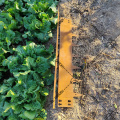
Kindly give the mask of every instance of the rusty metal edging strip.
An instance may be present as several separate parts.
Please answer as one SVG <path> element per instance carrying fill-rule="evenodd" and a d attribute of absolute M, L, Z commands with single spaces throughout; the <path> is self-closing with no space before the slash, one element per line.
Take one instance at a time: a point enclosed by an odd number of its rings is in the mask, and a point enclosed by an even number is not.
<path fill-rule="evenodd" d="M 63 18 L 62 23 L 60 25 L 60 42 L 59 57 L 59 61 L 63 67 L 60 66 L 59 69 L 58 91 L 58 107 L 73 107 L 73 87 L 71 83 L 70 85 L 70 82 L 72 78 L 72 55 L 71 57 L 72 53 L 72 24 L 70 19 Z"/>
<path fill-rule="evenodd" d="M 54 80 L 54 84 L 53 97 L 53 109 L 55 109 L 55 105 L 56 91 L 56 86 L 57 72 L 57 63 L 56 61 L 55 64 L 55 71 Z M 58 18 L 57 23 L 58 21 L 57 26 L 57 35 L 56 48 L 56 60 L 57 62 L 58 56 L 58 43 L 59 29 L 59 3 L 58 6 Z"/>
<path fill-rule="evenodd" d="M 73 69 L 79 69 L 79 67 L 75 66 L 72 65 L 72 57 L 76 56 L 74 55 L 72 55 L 72 46 L 77 46 L 72 43 L 72 36 L 78 36 L 72 33 L 72 27 L 77 27 L 73 25 L 72 24 L 72 20 L 64 18 L 60 18 L 61 24 L 59 24 L 59 5 L 58 8 L 58 15 L 57 32 L 56 49 L 56 56 L 55 69 L 54 82 L 53 99 L 53 109 L 55 109 L 56 91 L 57 74 L 58 62 L 59 62 L 59 68 L 58 85 L 58 107 L 73 107 L 73 97 L 77 97 L 81 96 L 81 94 L 73 92 L 73 85 L 72 83 L 77 81 L 77 79 L 73 78 Z M 60 33 L 60 44 L 59 53 L 58 50 L 58 39 Z M 58 53 L 59 55 L 59 61 L 58 59 Z M 59 29 L 60 26 L 60 31 Z"/>
<path fill-rule="evenodd" d="M 74 93 L 73 90 L 73 86 L 72 82 L 75 81 L 76 81 L 74 77 L 73 79 L 73 69 L 79 69 L 79 67 L 75 66 L 72 65 L 72 45 L 73 47 L 72 40 L 72 36 L 76 36 L 76 35 L 72 33 L 72 28 L 76 26 L 73 26 L 72 24 L 72 20 L 65 18 L 61 19 L 62 23 L 61 21 L 60 28 L 60 40 L 59 57 L 59 69 L 58 86 L 58 107 L 73 107 L 73 97 L 78 97 L 82 95 L 78 93 Z"/>

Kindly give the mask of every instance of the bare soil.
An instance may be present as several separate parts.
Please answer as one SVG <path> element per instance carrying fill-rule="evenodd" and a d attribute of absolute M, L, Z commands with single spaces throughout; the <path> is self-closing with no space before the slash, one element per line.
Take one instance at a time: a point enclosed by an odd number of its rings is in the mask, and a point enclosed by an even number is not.
<path fill-rule="evenodd" d="M 73 58 L 73 64 L 82 68 L 74 73 L 78 78 L 82 80 L 81 84 L 75 83 L 73 88 L 84 95 L 79 98 L 74 98 L 74 108 L 58 108 L 56 104 L 56 109 L 53 109 L 52 98 L 53 100 L 53 91 L 51 91 L 49 96 L 47 99 L 46 107 L 48 114 L 47 120 L 120 120 L 120 0 L 61 0 L 59 4 L 60 6 L 60 19 L 62 17 L 71 19 L 74 25 L 78 27 L 73 29 L 73 33 L 77 34 L 79 36 L 73 38 L 73 43 L 80 45 L 77 47 L 73 47 L 73 54 L 79 55 L 79 57 Z M 86 59 L 88 63 L 84 64 L 84 59 Z M 54 43 L 56 38 L 53 39 Z"/>

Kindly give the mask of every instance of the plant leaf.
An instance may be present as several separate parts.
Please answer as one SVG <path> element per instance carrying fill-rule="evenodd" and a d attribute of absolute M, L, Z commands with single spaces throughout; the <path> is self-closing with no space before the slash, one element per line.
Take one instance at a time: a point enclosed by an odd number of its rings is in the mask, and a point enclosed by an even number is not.
<path fill-rule="evenodd" d="M 44 96 L 47 96 L 49 93 L 48 89 L 44 88 L 43 89 L 43 90 L 39 92 Z"/>
<path fill-rule="evenodd" d="M 24 113 L 25 117 L 27 117 L 29 119 L 34 119 L 36 114 L 36 112 L 34 111 L 25 111 Z"/>

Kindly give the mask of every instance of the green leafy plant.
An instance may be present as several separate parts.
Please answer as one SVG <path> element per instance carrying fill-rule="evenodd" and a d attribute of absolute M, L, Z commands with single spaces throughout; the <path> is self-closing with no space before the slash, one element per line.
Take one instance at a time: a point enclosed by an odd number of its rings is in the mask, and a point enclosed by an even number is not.
<path fill-rule="evenodd" d="M 13 51 L 12 50 L 13 46 L 17 46 L 19 44 L 25 45 L 26 41 L 32 40 L 38 43 L 39 42 L 43 43 L 48 41 L 52 36 L 52 29 L 53 29 L 55 25 L 57 20 L 56 16 L 57 10 L 56 8 L 57 2 L 54 0 L 14 0 L 4 0 L 0 1 L 0 6 L 3 5 L 4 7 L 4 9 L 0 11 L 0 56 L 2 56 L 0 61 L 0 65 L 2 69 L 0 71 L 0 78 L 5 71 L 4 70 L 5 68 L 1 66 L 1 63 L 3 59 L 9 56 L 9 54 L 3 53 L 3 49 L 6 51 L 10 52 L 12 54 Z M 2 54 L 1 52 L 2 50 Z"/>
<path fill-rule="evenodd" d="M 56 15 L 57 11 L 56 7 L 57 3 L 55 0 L 1 0 L 0 3 L 0 81 L 0 120 L 29 120 L 36 119 L 45 120 L 47 113 L 44 108 L 44 104 L 47 96 L 49 92 L 46 85 L 51 85 L 53 82 L 53 76 L 51 72 L 51 66 L 54 65 L 54 59 L 53 48 L 52 44 L 47 50 L 43 44 L 49 40 L 52 36 L 52 29 L 54 29 L 57 22 L 57 18 Z M 36 45 L 40 43 L 42 45 Z"/>
<path fill-rule="evenodd" d="M 3 27 L 7 30 L 8 34 L 8 41 L 10 41 L 9 44 L 14 43 L 18 43 L 23 40 L 21 38 L 21 37 L 33 40 L 34 40 L 36 37 L 38 41 L 44 42 L 48 41 L 49 38 L 53 36 L 52 35 L 51 29 L 53 28 L 53 24 L 56 24 L 56 20 L 55 16 L 56 12 L 57 14 L 56 5 L 58 3 L 53 0 L 15 0 L 7 0 L 5 2 L 5 7 L 4 11 L 2 11 L 0 15 L 3 22 Z M 20 33 L 19 35 L 19 32 L 22 32 L 22 34 Z M 10 35 L 12 37 L 10 39 Z M 12 38 L 12 41 L 11 43 L 11 39 Z"/>
<path fill-rule="evenodd" d="M 47 88 L 45 88 L 45 85 L 50 85 L 53 81 L 53 76 L 50 71 L 51 64 L 50 64 L 53 59 L 53 56 L 51 55 L 53 51 L 53 46 L 51 45 L 47 51 L 43 45 L 37 45 L 34 43 L 30 43 L 26 46 L 18 46 L 17 48 L 13 48 L 15 56 L 10 56 L 6 59 L 3 62 L 3 66 L 7 66 L 13 76 L 7 80 L 5 80 L 0 89 L 1 101 L 1 118 L 5 118 L 6 117 L 11 120 L 11 119 L 15 119 L 19 120 L 24 119 L 28 119 L 41 118 L 46 119 L 46 114 L 47 114 L 43 107 L 44 107 L 45 99 L 48 94 L 49 93 Z"/>

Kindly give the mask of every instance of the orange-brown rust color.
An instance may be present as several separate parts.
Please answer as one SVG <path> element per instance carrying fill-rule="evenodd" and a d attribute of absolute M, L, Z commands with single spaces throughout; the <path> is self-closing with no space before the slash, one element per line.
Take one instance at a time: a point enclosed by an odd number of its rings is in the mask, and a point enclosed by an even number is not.
<path fill-rule="evenodd" d="M 72 66 L 72 36 L 75 36 L 72 33 L 72 26 L 73 28 L 71 20 L 67 19 L 63 19 L 62 23 L 61 21 L 60 30 L 60 42 L 59 59 L 59 70 L 58 87 L 58 107 L 73 107 L 73 97 L 81 96 L 81 94 L 73 93 L 73 86 L 72 81 L 74 81 L 73 74 L 72 70 L 75 69 L 79 68 L 75 66 Z"/>
<path fill-rule="evenodd" d="M 55 64 L 55 71 L 54 80 L 54 84 L 53 97 L 53 109 L 55 109 L 55 103 L 56 93 L 56 89 L 57 75 L 57 69 L 58 65 L 57 67 L 57 62 Z M 59 29 L 59 4 L 58 7 L 58 19 L 57 23 L 58 21 L 57 26 L 57 34 L 56 47 L 56 62 L 57 60 L 58 62 L 58 43 Z"/>

